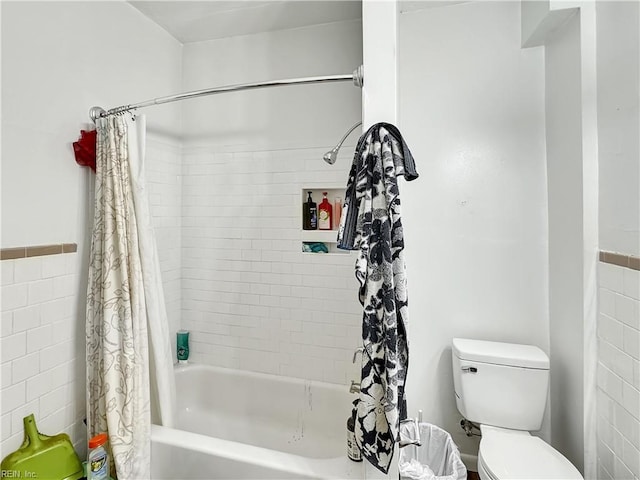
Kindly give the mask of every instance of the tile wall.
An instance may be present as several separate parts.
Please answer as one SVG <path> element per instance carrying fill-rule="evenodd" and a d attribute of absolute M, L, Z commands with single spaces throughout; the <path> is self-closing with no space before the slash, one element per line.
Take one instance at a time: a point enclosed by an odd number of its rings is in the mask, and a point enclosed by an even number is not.
<path fill-rule="evenodd" d="M 22 417 L 34 412 L 39 430 L 46 434 L 69 433 L 79 455 L 84 456 L 86 431 L 83 421 L 85 414 L 85 330 L 86 262 L 74 243 L 46 246 L 2 249 L 0 267 L 2 273 L 1 388 L 2 413 L 0 433 L 0 458 L 15 450 L 23 441 Z M 181 191 L 180 187 L 181 155 L 179 143 L 151 134 L 147 141 L 146 168 L 150 205 L 156 236 L 169 323 L 172 333 L 180 328 L 180 259 Z M 25 255 L 42 255 L 25 258 Z"/>
<path fill-rule="evenodd" d="M 70 435 L 78 452 L 84 452 L 85 428 L 83 421 L 85 409 L 84 326 L 78 315 L 78 293 L 86 287 L 80 284 L 78 253 L 67 253 L 9 260 L 3 260 L 0 266 L 2 274 L 1 363 L 2 403 L 0 458 L 17 448 L 23 441 L 23 417 L 31 413 L 35 414 L 39 430 L 51 434 L 64 432 Z"/>
<path fill-rule="evenodd" d="M 598 479 L 635 480 L 640 479 L 640 271 L 630 268 L 600 261 L 599 267 L 599 286 L 598 352 L 597 397 Z"/>
<path fill-rule="evenodd" d="M 356 376 L 357 370 L 351 363 L 353 352 L 360 342 L 361 309 L 357 296 L 353 254 L 302 254 L 301 249 L 301 191 L 302 187 L 345 185 L 354 147 L 344 146 L 336 165 L 330 166 L 322 161 L 322 154 L 332 147 L 251 152 L 230 150 L 221 154 L 206 148 L 186 148 L 183 153 L 182 284 L 182 327 L 191 331 L 192 361 L 220 366 L 344 384 Z"/>
<path fill-rule="evenodd" d="M 182 204 L 181 195 L 181 147 L 179 143 L 168 138 L 155 135 L 150 135 L 147 139 L 146 168 L 150 207 L 155 233 L 162 276 L 169 328 L 172 335 L 172 345 L 175 349 L 175 341 L 174 332 L 180 329 L 181 289 L 181 208 Z"/>

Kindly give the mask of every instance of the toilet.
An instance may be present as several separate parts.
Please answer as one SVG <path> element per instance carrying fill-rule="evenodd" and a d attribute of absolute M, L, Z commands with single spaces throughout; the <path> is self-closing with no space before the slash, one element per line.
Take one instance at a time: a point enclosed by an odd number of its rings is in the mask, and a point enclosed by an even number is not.
<path fill-rule="evenodd" d="M 582 474 L 562 454 L 538 437 L 531 435 L 530 431 L 540 430 L 546 404 L 549 382 L 549 358 L 542 350 L 534 346 L 467 339 L 454 338 L 452 342 L 453 377 L 457 408 L 467 420 L 479 424 L 482 436 L 478 456 L 478 472 L 481 480 L 494 480 L 529 479 L 583 480 Z"/>

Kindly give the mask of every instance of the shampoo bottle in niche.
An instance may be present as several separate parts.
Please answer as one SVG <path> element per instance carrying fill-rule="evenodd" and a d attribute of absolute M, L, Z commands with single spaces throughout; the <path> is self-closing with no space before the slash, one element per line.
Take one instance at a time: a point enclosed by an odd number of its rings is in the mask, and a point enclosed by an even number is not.
<path fill-rule="evenodd" d="M 177 358 L 179 363 L 187 363 L 189 356 L 189 331 L 185 330 L 181 330 L 177 332 Z"/>
<path fill-rule="evenodd" d="M 312 191 L 308 191 L 308 196 L 307 200 L 303 205 L 303 230 L 315 230 L 318 228 L 317 219 L 317 209 L 316 204 L 313 200 L 311 196 Z"/>
<path fill-rule="evenodd" d="M 342 213 L 342 198 L 340 197 L 336 197 L 334 203 L 333 218 L 334 216 L 334 229 L 338 229 L 341 221 Z"/>
<path fill-rule="evenodd" d="M 331 203 L 327 200 L 327 192 L 323 192 L 323 199 L 318 208 L 318 228 L 321 230 L 331 230 L 332 226 L 332 207 Z"/>
<path fill-rule="evenodd" d="M 355 435 L 356 407 L 355 409 L 355 405 L 352 411 L 352 415 L 348 418 L 347 423 L 347 455 L 349 459 L 353 461 L 358 462 L 362 461 L 361 452 L 356 442 Z"/>

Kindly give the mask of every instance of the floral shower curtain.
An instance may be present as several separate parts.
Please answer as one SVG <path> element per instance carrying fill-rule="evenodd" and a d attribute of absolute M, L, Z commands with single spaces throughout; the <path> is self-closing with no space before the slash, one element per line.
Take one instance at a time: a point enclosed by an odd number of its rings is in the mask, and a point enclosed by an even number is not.
<path fill-rule="evenodd" d="M 175 394 L 170 343 L 159 265 L 145 188 L 144 167 L 145 122 L 143 116 L 134 117 L 128 114 L 97 119 L 96 198 L 90 258 L 87 300 L 87 415 L 89 435 L 108 432 L 113 461 L 119 480 L 150 478 L 150 428 L 153 408 L 154 420 L 168 426 L 172 425 Z"/>

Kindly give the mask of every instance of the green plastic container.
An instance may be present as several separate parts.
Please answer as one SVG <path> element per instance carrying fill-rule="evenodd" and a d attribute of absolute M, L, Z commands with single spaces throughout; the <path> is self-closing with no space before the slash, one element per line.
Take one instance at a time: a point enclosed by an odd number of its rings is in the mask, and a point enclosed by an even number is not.
<path fill-rule="evenodd" d="M 32 413 L 23 419 L 25 437 L 22 445 L 14 452 L 5 457 L 2 461 L 0 467 L 4 476 L 10 476 L 14 478 L 27 479 L 32 478 L 42 480 L 77 480 L 83 477 L 83 467 L 74 449 L 68 436 L 64 433 L 53 436 L 47 436 L 38 432 L 34 416 Z"/>

